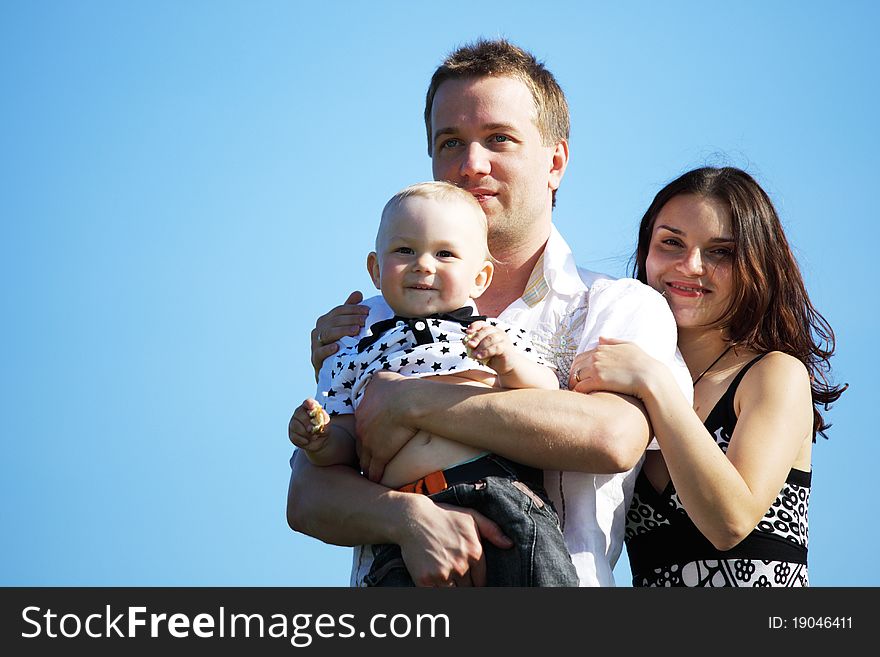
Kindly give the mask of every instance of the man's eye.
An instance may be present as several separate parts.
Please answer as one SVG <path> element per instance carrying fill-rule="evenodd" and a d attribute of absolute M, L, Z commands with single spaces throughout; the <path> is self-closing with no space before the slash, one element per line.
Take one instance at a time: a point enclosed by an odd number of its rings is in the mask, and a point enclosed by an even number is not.
<path fill-rule="evenodd" d="M 452 148 L 459 146 L 462 142 L 458 139 L 453 138 L 445 140 L 441 144 L 441 148 L 447 149 Z"/>
<path fill-rule="evenodd" d="M 490 142 L 497 143 L 502 143 L 510 141 L 510 138 L 506 135 L 498 134 L 500 135 L 494 135 L 490 138 Z"/>

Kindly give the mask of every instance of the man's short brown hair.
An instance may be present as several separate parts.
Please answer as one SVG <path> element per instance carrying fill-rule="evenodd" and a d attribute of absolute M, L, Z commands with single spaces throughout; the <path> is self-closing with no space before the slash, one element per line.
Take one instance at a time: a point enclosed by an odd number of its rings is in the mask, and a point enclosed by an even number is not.
<path fill-rule="evenodd" d="M 462 46 L 449 55 L 433 74 L 427 93 L 424 118 L 427 134 L 429 156 L 433 156 L 433 141 L 431 116 L 434 98 L 439 87 L 445 80 L 489 76 L 520 79 L 530 90 L 536 107 L 535 123 L 543 140 L 543 146 L 551 146 L 569 138 L 570 122 L 568 105 L 563 92 L 552 73 L 530 53 L 502 39 L 494 40 L 481 40 Z"/>

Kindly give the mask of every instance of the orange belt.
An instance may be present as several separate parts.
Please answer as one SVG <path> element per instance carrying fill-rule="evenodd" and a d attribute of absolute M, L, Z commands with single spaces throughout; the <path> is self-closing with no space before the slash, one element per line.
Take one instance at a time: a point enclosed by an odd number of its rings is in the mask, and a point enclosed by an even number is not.
<path fill-rule="evenodd" d="M 411 483 L 398 488 L 397 491 L 432 495 L 443 491 L 450 487 L 460 483 L 473 482 L 492 476 L 501 477 L 522 481 L 528 484 L 539 488 L 543 488 L 543 475 L 541 471 L 535 468 L 524 466 L 495 455 L 485 455 L 479 458 L 446 469 L 442 471 L 435 471 Z"/>
<path fill-rule="evenodd" d="M 396 489 L 401 492 L 417 493 L 421 494 L 430 495 L 441 492 L 449 487 L 445 477 L 443 471 L 435 471 L 421 478 L 416 481 Z"/>
<path fill-rule="evenodd" d="M 404 493 L 420 493 L 424 495 L 432 495 L 438 493 L 458 484 L 478 481 L 487 477 L 502 477 L 521 481 L 532 486 L 542 488 L 544 484 L 544 475 L 540 470 L 516 463 L 496 455 L 488 454 L 476 459 L 455 465 L 442 471 L 433 472 L 412 483 L 396 489 Z"/>

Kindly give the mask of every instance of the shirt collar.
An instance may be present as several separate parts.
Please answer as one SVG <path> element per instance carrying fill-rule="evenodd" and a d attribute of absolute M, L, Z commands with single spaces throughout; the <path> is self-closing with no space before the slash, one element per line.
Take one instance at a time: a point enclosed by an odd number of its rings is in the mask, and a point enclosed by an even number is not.
<path fill-rule="evenodd" d="M 551 232 L 542 254 L 536 263 L 525 289 L 522 299 L 530 307 L 537 305 L 547 294 L 551 289 L 556 293 L 562 295 L 573 295 L 585 291 L 586 287 L 581 279 L 571 250 L 554 225 L 551 225 Z"/>
<path fill-rule="evenodd" d="M 485 316 L 479 315 L 475 304 L 471 298 L 466 305 L 448 313 L 435 313 L 420 317 L 409 318 L 395 315 L 390 318 L 378 321 L 370 325 L 369 333 L 361 338 L 357 344 L 357 353 L 362 353 L 383 337 L 389 331 L 397 327 L 406 326 L 414 333 L 419 344 L 434 341 L 426 320 L 435 319 L 455 322 L 463 326 L 468 326 L 471 322 L 487 320 Z"/>

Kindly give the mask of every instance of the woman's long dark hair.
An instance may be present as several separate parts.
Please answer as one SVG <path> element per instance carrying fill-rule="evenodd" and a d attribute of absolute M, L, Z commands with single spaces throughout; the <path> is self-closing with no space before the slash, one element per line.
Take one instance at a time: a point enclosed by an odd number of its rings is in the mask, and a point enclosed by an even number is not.
<path fill-rule="evenodd" d="M 829 324 L 811 303 L 798 266 L 789 246 L 776 211 L 768 195 L 748 173 L 733 167 L 704 167 L 685 173 L 658 192 L 640 224 L 633 276 L 646 284 L 646 261 L 656 218 L 669 199 L 684 194 L 692 194 L 712 199 L 724 204 L 730 211 L 732 232 L 735 244 L 732 267 L 733 293 L 728 307 L 718 322 L 731 344 L 747 347 L 758 352 L 780 351 L 791 355 L 803 362 L 809 372 L 814 413 L 814 432 L 827 437 L 825 430 L 832 426 L 825 422 L 819 407 L 827 411 L 847 387 L 832 384 L 829 380 L 830 360 L 835 348 L 834 333 Z"/>

